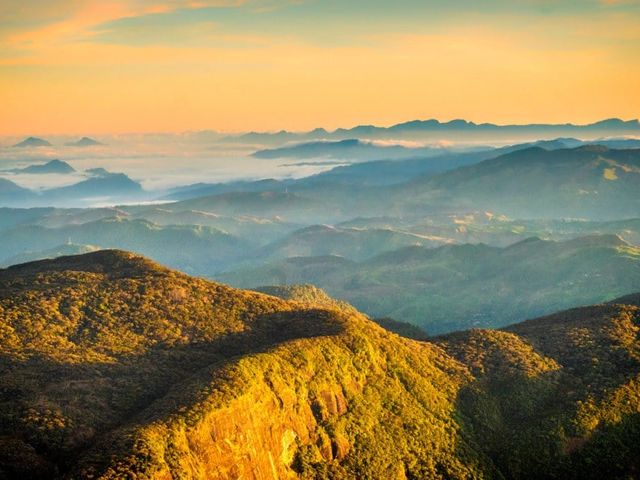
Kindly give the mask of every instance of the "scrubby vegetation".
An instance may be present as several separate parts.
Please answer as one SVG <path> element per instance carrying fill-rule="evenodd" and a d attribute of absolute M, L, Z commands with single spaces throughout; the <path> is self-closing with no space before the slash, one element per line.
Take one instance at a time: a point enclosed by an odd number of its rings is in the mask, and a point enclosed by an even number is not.
<path fill-rule="evenodd" d="M 119 251 L 103 251 L 32 263 L 0 271 L 0 478 L 188 479 L 205 478 L 527 478 L 562 477 L 589 478 L 631 478 L 638 473 L 637 455 L 640 375 L 639 308 L 633 305 L 613 304 L 577 309 L 514 326 L 505 331 L 469 331 L 427 341 L 414 341 L 386 331 L 351 308 L 305 286 L 287 291 L 264 289 L 292 300 L 231 288 L 171 271 L 140 257 Z"/>

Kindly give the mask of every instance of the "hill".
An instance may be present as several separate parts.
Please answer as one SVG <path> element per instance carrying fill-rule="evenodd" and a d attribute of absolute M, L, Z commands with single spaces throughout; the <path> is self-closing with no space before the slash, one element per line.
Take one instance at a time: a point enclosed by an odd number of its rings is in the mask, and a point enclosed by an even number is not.
<path fill-rule="evenodd" d="M 0 270 L 0 443 L 0 473 L 6 478 L 255 478 L 532 478 L 632 478 L 637 468 L 640 357 L 638 307 L 618 304 L 587 307 L 528 322 L 503 331 L 474 331 L 438 338 L 435 343 L 407 340 L 385 331 L 357 313 L 302 305 L 258 293 L 241 291 L 174 272 L 127 252 L 101 251 L 78 256 L 42 261 Z"/>
<path fill-rule="evenodd" d="M 561 242 L 548 241 L 532 238 L 504 248 L 481 245 L 448 245 L 436 248 L 408 247 L 388 252 L 367 260 L 355 262 L 339 257 L 295 257 L 218 275 L 221 280 L 240 287 L 249 287 L 258 285 L 311 283 L 327 291 L 331 296 L 345 300 L 372 317 L 390 317 L 410 322 L 433 334 L 472 327 L 498 327 L 565 308 L 603 301 L 607 301 L 640 288 L 640 250 L 614 235 L 594 235 Z"/>
<path fill-rule="evenodd" d="M 613 150 L 603 146 L 591 145 L 570 149 L 548 150 L 538 147 L 520 150 L 472 165 L 437 175 L 415 180 L 396 189 L 396 200 L 406 212 L 438 208 L 465 210 L 485 210 L 497 212 L 517 218 L 553 218 L 574 217 L 609 220 L 635 217 L 640 206 L 640 150 Z"/>
<path fill-rule="evenodd" d="M 436 340 L 448 353 L 469 367 L 476 380 L 459 393 L 459 412 L 469 421 L 468 426 L 496 467 L 508 478 L 564 478 L 569 479 L 636 478 L 640 467 L 634 439 L 640 435 L 640 355 L 638 339 L 640 328 L 640 311 L 637 306 L 618 304 L 582 307 L 513 325 L 502 331 L 475 330 L 457 333 Z"/>
<path fill-rule="evenodd" d="M 29 147 L 48 147 L 53 146 L 49 142 L 43 139 L 36 137 L 29 137 L 24 140 L 12 146 L 15 147 L 22 148 Z"/>

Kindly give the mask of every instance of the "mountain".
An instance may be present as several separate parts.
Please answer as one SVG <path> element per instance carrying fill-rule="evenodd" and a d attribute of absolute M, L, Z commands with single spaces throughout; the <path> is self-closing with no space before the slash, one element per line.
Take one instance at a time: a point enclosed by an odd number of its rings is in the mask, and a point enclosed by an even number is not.
<path fill-rule="evenodd" d="M 504 149 L 443 156 L 434 158 L 368 162 L 342 167 L 303 179 L 267 182 L 263 185 L 252 183 L 240 186 L 237 192 L 227 192 L 185 201 L 185 207 L 226 215 L 278 216 L 291 222 L 312 223 L 339 223 L 358 217 L 388 216 L 402 218 L 457 214 L 482 211 L 524 220 L 577 218 L 603 221 L 636 218 L 640 207 L 640 149 L 616 150 L 594 144 L 569 149 L 547 150 L 541 147 L 512 146 Z M 183 191 L 180 195 L 191 197 L 198 193 L 206 195 L 208 187 L 214 191 L 224 191 L 217 186 L 203 187 L 195 192 Z"/>
<path fill-rule="evenodd" d="M 66 174 L 75 172 L 74 168 L 66 162 L 55 159 L 43 164 L 38 164 L 30 165 L 26 167 L 18 169 L 14 169 L 11 171 L 15 173 L 32 174 Z"/>
<path fill-rule="evenodd" d="M 586 307 L 519 324 L 504 331 L 471 331 L 424 342 L 402 338 L 383 329 L 352 310 L 315 307 L 188 277 L 126 252 L 104 251 L 37 262 L 0 270 L 0 443 L 0 473 L 5 478 L 252 478 L 575 478 L 632 478 L 638 467 L 640 346 L 638 306 L 617 304 Z"/>
<path fill-rule="evenodd" d="M 97 146 L 102 145 L 104 144 L 94 139 L 85 136 L 78 140 L 74 142 L 70 142 L 65 144 L 67 146 L 82 147 Z"/>
<path fill-rule="evenodd" d="M 51 147 L 52 145 L 47 141 L 43 139 L 36 137 L 29 137 L 24 140 L 12 146 L 22 148 L 26 147 Z"/>
<path fill-rule="evenodd" d="M 573 309 L 514 325 L 502 331 L 475 330 L 451 334 L 436 341 L 449 354 L 469 367 L 476 381 L 458 395 L 459 412 L 468 419 L 468 426 L 498 470 L 504 473 L 506 478 L 636 478 L 640 465 L 634 440 L 640 433 L 640 359 L 637 334 L 640 329 L 640 312 L 637 306 L 617 302 L 612 305 L 597 305 Z"/>
<path fill-rule="evenodd" d="M 397 187 L 396 199 L 405 213 L 439 209 L 482 210 L 497 212 L 516 218 L 551 218 L 576 217 L 609 220 L 635 217 L 640 208 L 640 149 L 616 150 L 594 144 L 573 149 L 546 150 L 537 146 L 520 150 L 434 176 L 425 177 Z"/>
<path fill-rule="evenodd" d="M 35 195 L 31 190 L 21 187 L 15 183 L 7 179 L 0 177 L 0 204 L 12 206 L 15 205 L 19 205 L 23 202 L 31 200 Z"/>
<path fill-rule="evenodd" d="M 334 159 L 356 161 L 367 161 L 385 159 L 393 159 L 437 156 L 447 151 L 441 148 L 428 147 L 410 148 L 400 145 L 380 145 L 367 141 L 356 139 L 349 139 L 338 141 L 324 141 L 304 143 L 272 149 L 255 151 L 252 155 L 257 158 L 271 159 L 278 158 L 311 159 Z"/>
<path fill-rule="evenodd" d="M 259 285 L 314 284 L 333 297 L 345 300 L 372 317 L 390 317 L 410 322 L 433 334 L 473 327 L 500 327 L 522 319 L 546 314 L 560 309 L 609 300 L 640 289 L 640 249 L 626 243 L 614 235 L 594 235 L 561 242 L 548 241 L 532 238 L 504 248 L 482 245 L 448 245 L 436 248 L 406 247 L 359 262 L 333 256 L 295 257 L 217 275 L 218 279 L 236 286 L 248 288 Z"/>
<path fill-rule="evenodd" d="M 435 119 L 409 121 L 386 127 L 363 125 L 347 129 L 339 128 L 331 132 L 321 129 L 316 129 L 309 132 L 293 132 L 281 131 L 276 133 L 256 132 L 222 138 L 223 142 L 271 145 L 281 145 L 287 142 L 316 141 L 318 140 L 373 139 L 441 140 L 442 139 L 466 141 L 472 140 L 483 141 L 511 141 L 515 138 L 519 140 L 546 139 L 569 136 L 593 138 L 635 135 L 640 134 L 640 124 L 637 119 L 627 121 L 615 118 L 584 125 L 567 124 L 546 124 L 500 125 L 489 123 L 476 123 L 459 119 L 446 122 L 441 122 Z"/>
<path fill-rule="evenodd" d="M 42 195 L 42 202 L 45 203 L 51 202 L 57 204 L 71 203 L 81 201 L 99 198 L 134 198 L 142 196 L 144 193 L 142 186 L 137 182 L 129 178 L 126 174 L 120 173 L 108 173 L 107 175 L 95 176 L 69 186 L 55 188 L 44 191 Z"/>

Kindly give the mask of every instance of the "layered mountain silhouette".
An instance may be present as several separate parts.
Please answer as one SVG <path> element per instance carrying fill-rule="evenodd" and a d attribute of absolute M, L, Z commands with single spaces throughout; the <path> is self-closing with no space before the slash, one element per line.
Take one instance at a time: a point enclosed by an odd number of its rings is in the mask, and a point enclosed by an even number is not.
<path fill-rule="evenodd" d="M 474 330 L 420 342 L 388 332 L 350 308 L 332 308 L 234 289 L 171 271 L 141 257 L 119 251 L 104 251 L 31 263 L 0 270 L 0 443 L 0 473 L 6 478 L 273 478 L 515 478 L 550 477 L 575 478 L 632 477 L 638 466 L 636 446 L 640 436 L 638 410 L 640 362 L 638 341 L 639 309 L 632 303 L 589 306 L 522 323 L 501 331 Z"/>
<path fill-rule="evenodd" d="M 640 130 L 640 124 L 637 119 L 625 121 L 617 118 L 613 118 L 585 125 L 563 124 L 498 125 L 490 123 L 476 123 L 460 119 L 447 122 L 441 122 L 435 119 L 410 121 L 387 127 L 363 125 L 347 129 L 341 127 L 332 132 L 321 128 L 306 132 L 293 132 L 281 131 L 273 133 L 252 132 L 240 135 L 223 138 L 225 142 L 234 142 L 264 144 L 282 144 L 286 142 L 317 140 L 339 140 L 356 138 L 377 139 L 414 139 L 437 138 L 462 139 L 513 139 L 514 137 L 543 139 L 567 136 L 587 136 L 592 138 L 638 134 Z"/>

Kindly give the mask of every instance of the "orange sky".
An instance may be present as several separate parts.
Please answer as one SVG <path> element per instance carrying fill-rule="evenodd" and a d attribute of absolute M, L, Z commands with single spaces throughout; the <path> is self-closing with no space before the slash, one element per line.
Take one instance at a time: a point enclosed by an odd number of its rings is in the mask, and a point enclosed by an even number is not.
<path fill-rule="evenodd" d="M 366 123 L 384 125 L 416 118 L 463 119 L 501 123 L 559 122 L 585 123 L 608 117 L 637 118 L 640 111 L 640 8 L 637 1 L 582 1 L 554 2 L 542 0 L 484 1 L 481 11 L 463 4 L 457 10 L 447 2 L 399 1 L 392 10 L 382 1 L 344 3 L 329 1 L 209 1 L 201 2 L 91 1 L 55 0 L 0 8 L 0 17 L 8 19 L 0 29 L 0 135 L 15 135 L 64 133 L 77 134 L 214 129 L 228 131 L 328 128 Z"/>

